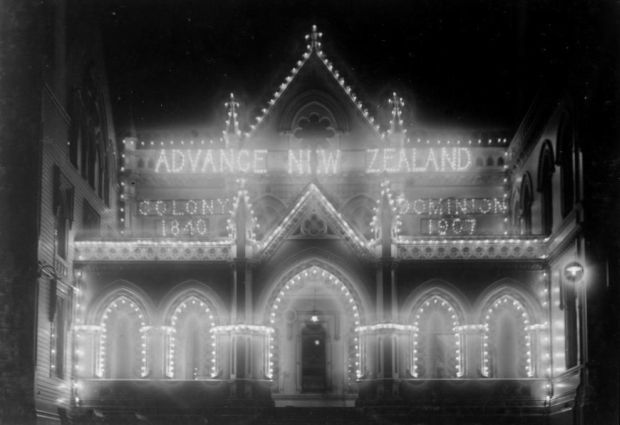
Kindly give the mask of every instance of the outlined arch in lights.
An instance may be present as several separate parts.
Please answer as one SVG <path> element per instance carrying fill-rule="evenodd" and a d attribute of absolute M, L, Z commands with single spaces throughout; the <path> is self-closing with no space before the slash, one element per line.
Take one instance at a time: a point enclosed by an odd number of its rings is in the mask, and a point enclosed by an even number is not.
<path fill-rule="evenodd" d="M 210 352 L 210 376 L 213 377 L 217 374 L 216 353 L 216 340 L 215 333 L 211 331 L 216 325 L 216 316 L 213 314 L 217 311 L 208 299 L 192 291 L 184 296 L 179 296 L 172 305 L 166 319 L 166 326 L 164 327 L 165 339 L 165 373 L 167 377 L 174 378 L 175 374 L 175 361 L 177 336 L 180 332 L 179 327 L 184 316 L 192 310 L 204 318 L 209 325 L 209 346 L 207 351 Z"/>
<path fill-rule="evenodd" d="M 144 306 L 127 293 L 119 293 L 107 303 L 105 309 L 103 309 L 100 320 L 100 327 L 101 331 L 100 335 L 99 354 L 97 357 L 96 376 L 103 378 L 106 373 L 106 362 L 108 338 L 108 323 L 112 315 L 122 309 L 126 309 L 131 315 L 135 317 L 136 322 L 139 326 L 140 342 L 140 377 L 145 377 L 148 372 L 148 350 L 146 333 L 149 328 L 146 324 L 149 323 Z"/>
<path fill-rule="evenodd" d="M 363 317 L 359 297 L 346 279 L 318 264 L 312 263 L 307 263 L 294 269 L 286 275 L 275 289 L 270 298 L 267 320 L 270 326 L 274 326 L 282 313 L 281 305 L 290 293 L 301 286 L 300 282 L 307 278 L 320 279 L 328 290 L 333 290 L 339 297 L 348 314 L 353 318 L 353 329 L 358 328 L 361 323 L 360 317 Z M 347 379 L 350 384 L 361 376 L 360 360 L 361 360 L 359 337 L 355 332 L 351 332 L 348 343 Z M 269 349 L 268 356 L 269 360 L 267 378 L 274 380 L 277 376 L 274 366 L 278 357 L 273 335 L 269 333 Z"/>
<path fill-rule="evenodd" d="M 431 293 L 413 310 L 413 324 L 414 328 L 412 354 L 412 374 L 415 378 L 419 378 L 419 369 L 421 361 L 419 350 L 422 330 L 421 324 L 432 310 L 442 310 L 449 318 L 452 332 L 454 356 L 454 367 L 456 371 L 456 377 L 460 377 L 464 375 L 463 358 L 463 346 L 460 331 L 462 320 L 460 313 L 450 301 L 441 294 Z"/>
<path fill-rule="evenodd" d="M 490 377 L 490 366 L 489 341 L 492 328 L 495 324 L 494 319 L 497 313 L 504 309 L 508 308 L 514 310 L 517 314 L 515 317 L 521 322 L 524 341 L 525 343 L 525 373 L 527 377 L 534 377 L 534 372 L 532 350 L 532 340 L 528 330 L 531 326 L 530 315 L 522 302 L 511 294 L 504 293 L 500 295 L 491 303 L 489 303 L 483 311 L 483 356 L 482 374 L 486 377 Z M 523 354 L 519 353 L 520 357 Z"/>

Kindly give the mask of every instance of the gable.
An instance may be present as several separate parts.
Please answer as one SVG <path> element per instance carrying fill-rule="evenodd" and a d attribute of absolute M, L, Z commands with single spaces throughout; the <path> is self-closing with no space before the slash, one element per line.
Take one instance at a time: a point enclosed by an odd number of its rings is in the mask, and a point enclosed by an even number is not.
<path fill-rule="evenodd" d="M 377 138 L 381 137 L 379 127 L 374 118 L 343 77 L 323 52 L 318 41 L 308 45 L 308 49 L 292 69 L 290 73 L 278 87 L 259 115 L 251 125 L 246 137 L 259 139 L 268 137 L 274 133 L 289 133 L 294 135 L 299 129 L 299 123 L 304 119 L 310 119 L 313 113 L 318 116 L 318 121 L 324 120 L 328 123 L 325 127 L 340 133 L 348 133 L 357 129 L 364 134 L 369 134 Z M 313 26 L 312 38 L 320 37 Z"/>
<path fill-rule="evenodd" d="M 335 208 L 332 204 L 314 184 L 310 184 L 282 221 L 261 241 L 258 256 L 263 259 L 272 255 L 285 239 L 295 238 L 318 239 L 342 239 L 357 254 L 363 257 L 368 255 L 367 242 L 363 235 L 359 234 Z"/>

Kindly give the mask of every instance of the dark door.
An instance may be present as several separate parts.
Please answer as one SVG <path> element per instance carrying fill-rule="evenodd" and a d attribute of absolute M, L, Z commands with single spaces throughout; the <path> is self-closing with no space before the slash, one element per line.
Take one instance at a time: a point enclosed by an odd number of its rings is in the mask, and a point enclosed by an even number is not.
<path fill-rule="evenodd" d="M 309 392 L 314 393 L 326 391 L 326 334 L 324 329 L 321 324 L 307 324 L 302 331 L 302 349 L 301 353 L 302 381 L 302 392 Z"/>

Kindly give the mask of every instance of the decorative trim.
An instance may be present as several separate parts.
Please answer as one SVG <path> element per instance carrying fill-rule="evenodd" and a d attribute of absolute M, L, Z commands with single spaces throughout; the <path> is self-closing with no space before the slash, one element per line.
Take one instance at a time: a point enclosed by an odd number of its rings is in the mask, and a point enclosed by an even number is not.
<path fill-rule="evenodd" d="M 238 324 L 234 325 L 225 325 L 215 326 L 210 329 L 210 332 L 217 334 L 228 333 L 238 333 L 251 332 L 261 334 L 270 334 L 274 332 L 274 328 L 267 326 L 260 325 L 242 324 Z"/>
<path fill-rule="evenodd" d="M 361 333 L 368 333 L 376 331 L 385 330 L 403 331 L 416 332 L 418 331 L 418 327 L 414 325 L 403 324 L 395 323 L 379 323 L 372 325 L 357 326 L 354 331 Z"/>
<path fill-rule="evenodd" d="M 280 224 L 276 226 L 268 236 L 260 242 L 259 251 L 258 255 L 262 260 L 273 254 L 282 241 L 300 224 L 306 213 L 306 211 L 314 207 L 322 211 L 327 222 L 337 233 L 337 235 L 347 242 L 354 250 L 358 254 L 362 257 L 366 257 L 370 255 L 365 238 L 357 234 L 344 217 L 329 201 L 315 184 L 311 183 L 308 188 Z"/>
<path fill-rule="evenodd" d="M 232 259 L 233 255 L 232 241 L 213 242 L 203 241 L 189 241 L 157 240 L 120 241 L 81 241 L 75 242 L 75 262 L 103 261 L 224 261 Z"/>
<path fill-rule="evenodd" d="M 476 260 L 502 260 L 545 259 L 547 255 L 546 239 L 468 239 L 452 240 L 448 239 L 436 240 L 401 240 L 397 244 L 397 258 L 401 260 L 455 260 L 459 259 Z"/>

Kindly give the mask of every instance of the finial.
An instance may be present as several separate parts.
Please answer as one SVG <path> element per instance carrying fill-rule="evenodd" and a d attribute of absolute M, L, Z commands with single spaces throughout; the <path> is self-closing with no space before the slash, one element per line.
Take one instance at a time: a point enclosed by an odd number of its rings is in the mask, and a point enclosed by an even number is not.
<path fill-rule="evenodd" d="M 238 136 L 242 135 L 239 127 L 238 116 L 237 111 L 239 107 L 239 103 L 235 99 L 234 95 L 231 91 L 229 101 L 224 103 L 227 110 L 226 127 L 224 133 L 227 134 L 233 133 Z"/>
<path fill-rule="evenodd" d="M 392 115 L 390 121 L 390 128 L 388 132 L 390 134 L 404 130 L 403 129 L 403 125 L 404 123 L 402 119 L 402 112 L 405 106 L 404 102 L 402 98 L 398 96 L 396 92 L 393 92 L 392 98 L 388 99 L 388 103 L 392 106 Z"/>
<path fill-rule="evenodd" d="M 309 51 L 310 51 L 314 50 L 318 52 L 321 51 L 321 45 L 320 38 L 321 40 L 323 34 L 321 32 L 317 32 L 317 27 L 316 25 L 312 25 L 312 32 L 309 34 L 305 36 L 305 39 L 309 41 L 311 43 L 307 46 Z"/>

